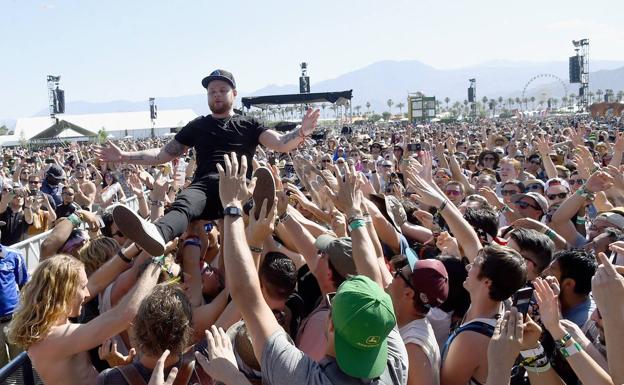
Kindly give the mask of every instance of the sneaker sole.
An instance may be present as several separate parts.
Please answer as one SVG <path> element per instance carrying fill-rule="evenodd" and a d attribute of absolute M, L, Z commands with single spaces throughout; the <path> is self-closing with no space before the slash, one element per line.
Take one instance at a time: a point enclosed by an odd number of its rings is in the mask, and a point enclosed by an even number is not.
<path fill-rule="evenodd" d="M 146 231 L 144 230 L 142 221 L 137 214 L 125 206 L 119 205 L 114 208 L 112 214 L 115 223 L 121 232 L 128 238 L 137 243 L 140 247 L 153 256 L 161 256 L 164 252 L 164 247 L 157 241 L 148 235 Z"/>
<path fill-rule="evenodd" d="M 253 207 L 255 218 L 259 218 L 262 205 L 265 199 L 268 200 L 267 205 L 267 213 L 272 209 L 275 197 L 275 182 L 273 178 L 273 175 L 269 169 L 265 167 L 260 167 L 254 172 L 253 176 L 257 178 L 255 188 L 253 193 L 254 209 Z"/>

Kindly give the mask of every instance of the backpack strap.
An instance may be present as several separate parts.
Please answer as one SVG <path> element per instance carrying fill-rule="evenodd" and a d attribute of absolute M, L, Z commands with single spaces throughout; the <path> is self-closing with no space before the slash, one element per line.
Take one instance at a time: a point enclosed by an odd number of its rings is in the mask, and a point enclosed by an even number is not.
<path fill-rule="evenodd" d="M 115 367 L 121 374 L 129 385 L 147 385 L 145 381 L 139 372 L 133 364 L 129 364 L 127 365 L 119 366 Z"/>
<path fill-rule="evenodd" d="M 475 321 L 464 325 L 456 329 L 449 337 L 445 343 L 441 353 L 442 360 L 444 361 L 447 352 L 452 342 L 461 332 L 468 331 L 472 331 L 490 337 L 494 334 L 494 326 L 484 322 L 480 321 Z"/>
<path fill-rule="evenodd" d="M 175 380 L 174 379 L 173 385 L 187 385 L 189 382 L 194 371 L 195 363 L 194 349 L 191 349 L 182 355 L 180 362 L 178 373 Z"/>

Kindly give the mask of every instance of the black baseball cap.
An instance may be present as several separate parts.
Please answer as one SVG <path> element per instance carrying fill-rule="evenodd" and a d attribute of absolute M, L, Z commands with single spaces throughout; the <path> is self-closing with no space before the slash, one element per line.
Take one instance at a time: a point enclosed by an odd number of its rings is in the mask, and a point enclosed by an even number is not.
<path fill-rule="evenodd" d="M 214 80 L 221 80 L 226 82 L 230 84 L 235 90 L 236 84 L 232 73 L 221 69 L 217 69 L 212 72 L 202 80 L 202 87 L 207 88 L 210 82 Z"/>

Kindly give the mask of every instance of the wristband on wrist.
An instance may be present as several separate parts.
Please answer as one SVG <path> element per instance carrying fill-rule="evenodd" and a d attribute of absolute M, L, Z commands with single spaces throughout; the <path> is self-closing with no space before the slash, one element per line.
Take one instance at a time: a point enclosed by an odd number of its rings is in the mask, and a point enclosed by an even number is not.
<path fill-rule="evenodd" d="M 80 218 L 77 214 L 74 213 L 70 215 L 67 218 L 72 224 L 74 228 L 75 228 L 81 225 L 82 224 L 82 220 Z"/>
<path fill-rule="evenodd" d="M 526 358 L 537 357 L 544 354 L 544 350 L 543 345 L 539 344 L 536 348 L 519 351 L 523 358 Z"/>
<path fill-rule="evenodd" d="M 550 362 L 548 362 L 543 366 L 538 367 L 528 366 L 524 366 L 525 370 L 529 372 L 536 373 L 542 373 L 547 371 L 551 369 L 552 368 Z"/>
<path fill-rule="evenodd" d="M 574 193 L 585 198 L 589 198 L 592 199 L 595 197 L 595 193 L 592 192 L 587 189 L 586 185 L 584 185 L 582 186 Z"/>
<path fill-rule="evenodd" d="M 572 339 L 572 337 L 570 333 L 566 333 L 562 338 L 554 341 L 555 343 L 556 348 L 559 348 L 557 349 L 564 347 L 566 343 Z"/>
<path fill-rule="evenodd" d="M 122 250 L 119 250 L 117 253 L 117 255 L 120 259 L 126 263 L 132 263 L 132 259 L 127 257 L 123 254 Z"/>
<path fill-rule="evenodd" d="M 575 222 L 576 224 L 580 225 L 584 225 L 586 222 L 585 218 L 581 217 L 578 217 Z"/>
<path fill-rule="evenodd" d="M 503 213 L 504 213 L 511 210 L 509 206 L 507 204 L 503 204 L 505 205 L 501 208 L 500 212 Z"/>
<path fill-rule="evenodd" d="M 556 237 L 556 233 L 551 230 L 552 229 L 548 229 L 543 233 L 552 240 L 554 240 Z"/>
<path fill-rule="evenodd" d="M 194 238 L 187 238 L 183 243 L 183 247 L 185 247 L 189 245 L 199 247 L 201 248 L 201 242 L 198 238 L 192 237 Z"/>
<path fill-rule="evenodd" d="M 262 253 L 263 251 L 263 249 L 261 247 L 249 246 L 250 251 L 254 253 Z"/>
<path fill-rule="evenodd" d="M 351 233 L 352 232 L 359 228 L 364 227 L 366 226 L 366 222 L 362 219 L 356 219 L 352 221 L 351 221 L 348 226 Z"/>
<path fill-rule="evenodd" d="M 152 206 L 163 207 L 164 205 L 164 203 L 160 201 L 155 201 L 150 199 L 149 202 Z"/>
<path fill-rule="evenodd" d="M 162 268 L 164 265 L 164 255 L 162 255 L 157 257 L 155 256 L 151 258 L 151 263 L 152 263 Z"/>
<path fill-rule="evenodd" d="M 560 352 L 564 358 L 567 358 L 573 355 L 582 351 L 583 350 L 582 346 L 579 343 L 575 342 L 572 345 L 565 347 L 558 348 Z"/>

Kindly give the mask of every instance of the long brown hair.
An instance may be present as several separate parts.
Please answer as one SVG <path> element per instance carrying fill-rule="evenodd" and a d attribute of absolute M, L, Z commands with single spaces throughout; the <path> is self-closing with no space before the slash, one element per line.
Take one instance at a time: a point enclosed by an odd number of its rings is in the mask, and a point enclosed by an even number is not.
<path fill-rule="evenodd" d="M 26 350 L 33 344 L 45 338 L 53 325 L 59 318 L 67 315 L 71 312 L 72 304 L 80 284 L 80 272 L 84 267 L 83 263 L 71 256 L 62 254 L 54 256 L 39 263 L 29 282 L 23 287 L 20 297 L 20 305 L 14 315 L 9 327 L 8 339 L 14 344 Z"/>

